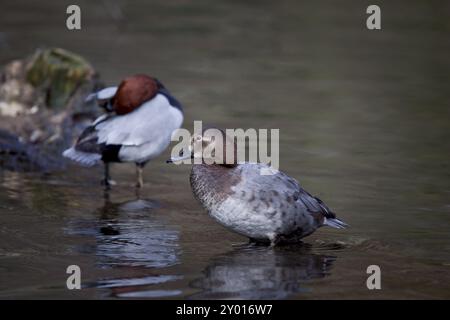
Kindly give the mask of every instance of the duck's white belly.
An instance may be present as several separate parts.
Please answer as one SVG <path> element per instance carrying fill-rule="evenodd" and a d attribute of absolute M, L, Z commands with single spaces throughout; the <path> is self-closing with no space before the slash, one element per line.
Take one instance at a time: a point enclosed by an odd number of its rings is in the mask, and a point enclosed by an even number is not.
<path fill-rule="evenodd" d="M 134 162 L 138 163 L 142 162 L 146 162 L 158 156 L 169 146 L 170 142 L 170 135 L 168 136 L 161 136 L 158 140 L 150 141 L 138 146 L 122 146 L 119 152 L 119 157 L 120 161 L 125 162 Z"/>
<path fill-rule="evenodd" d="M 299 230 L 299 236 L 305 236 L 316 230 L 317 226 L 310 214 L 300 212 L 296 206 L 286 211 L 286 208 L 278 208 L 275 206 L 270 206 L 260 203 L 256 205 L 248 202 L 242 199 L 230 197 L 210 210 L 209 214 L 221 224 L 235 232 L 253 239 L 262 240 L 273 240 L 276 236 L 283 235 L 287 236 L 296 230 Z"/>
<path fill-rule="evenodd" d="M 229 198 L 208 212 L 209 214 L 221 224 L 226 227 L 242 235 L 256 239 L 269 239 L 273 237 L 281 227 L 282 223 L 279 213 L 274 212 L 273 217 L 269 214 L 260 214 L 256 213 L 250 208 L 248 204 L 239 199 Z"/>

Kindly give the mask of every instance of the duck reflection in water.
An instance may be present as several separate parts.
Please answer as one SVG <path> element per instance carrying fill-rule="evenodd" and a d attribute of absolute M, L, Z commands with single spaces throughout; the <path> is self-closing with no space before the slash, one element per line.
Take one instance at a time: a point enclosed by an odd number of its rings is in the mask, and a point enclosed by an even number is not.
<path fill-rule="evenodd" d="M 192 282 L 191 287 L 203 290 L 190 297 L 194 299 L 285 299 L 299 293 L 307 291 L 306 284 L 309 280 L 323 278 L 329 274 L 336 257 L 324 255 L 315 254 L 304 244 L 300 244 L 278 247 L 267 247 L 250 244 L 238 248 L 213 260 L 212 264 L 205 269 L 203 277 Z"/>
<path fill-rule="evenodd" d="M 95 245 L 86 247 L 78 247 L 77 250 L 86 253 L 93 254 L 98 257 L 97 265 L 102 269 L 113 269 L 114 278 L 105 277 L 104 279 L 88 283 L 87 287 L 107 288 L 111 290 L 110 295 L 120 297 L 146 297 L 171 296 L 181 294 L 177 291 L 150 290 L 152 285 L 159 284 L 178 279 L 177 275 L 161 275 L 160 268 L 168 267 L 178 263 L 179 243 L 179 233 L 153 212 L 161 206 L 156 201 L 139 199 L 118 203 L 110 202 L 109 194 L 105 194 L 105 203 L 101 208 L 97 209 L 92 219 L 78 219 L 70 221 L 68 229 L 70 234 L 96 237 Z"/>

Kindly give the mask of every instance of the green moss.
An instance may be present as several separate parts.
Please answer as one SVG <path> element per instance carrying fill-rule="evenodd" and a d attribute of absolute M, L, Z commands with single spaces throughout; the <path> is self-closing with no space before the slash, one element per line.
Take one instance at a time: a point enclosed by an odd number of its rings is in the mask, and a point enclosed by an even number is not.
<path fill-rule="evenodd" d="M 36 88 L 43 90 L 45 93 L 45 101 L 48 108 L 61 108 L 65 107 L 68 101 L 75 91 L 83 84 L 92 79 L 94 72 L 93 68 L 85 59 L 78 55 L 63 49 L 57 48 L 38 50 L 31 59 L 27 69 L 26 80 Z"/>

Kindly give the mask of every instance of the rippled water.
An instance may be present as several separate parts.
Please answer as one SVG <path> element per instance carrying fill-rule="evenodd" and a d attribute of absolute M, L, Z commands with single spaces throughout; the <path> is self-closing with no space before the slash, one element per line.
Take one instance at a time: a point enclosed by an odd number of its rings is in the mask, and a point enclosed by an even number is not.
<path fill-rule="evenodd" d="M 49 1 L 35 2 L 18 0 L 3 4 L 0 13 L 0 63 L 29 54 L 38 46 L 60 46 L 77 52 L 88 58 L 110 85 L 129 73 L 144 72 L 158 76 L 185 105 L 185 127 L 192 128 L 193 119 L 224 127 L 280 128 L 281 169 L 299 180 L 307 190 L 319 196 L 352 227 L 347 230 L 321 229 L 298 246 L 271 248 L 248 245 L 245 239 L 222 228 L 211 219 L 193 198 L 188 181 L 189 167 L 178 167 L 165 164 L 168 152 L 145 168 L 146 185 L 138 200 L 133 189 L 134 169 L 132 165 L 115 165 L 112 170 L 113 178 L 120 183 L 106 197 L 99 184 L 101 168 L 88 169 L 71 166 L 65 171 L 45 176 L 0 171 L 0 298 L 286 298 L 305 299 L 328 298 L 450 298 L 450 164 L 450 126 L 449 3 L 444 1 L 377 1 L 382 9 L 382 31 L 370 32 L 365 29 L 365 4 L 360 1 L 342 1 L 338 6 L 332 1 L 258 1 L 221 1 L 212 6 L 206 1 L 141 1 L 79 2 L 82 9 L 82 32 L 68 32 L 64 25 L 65 5 Z M 66 267 L 72 264 L 81 266 L 83 289 L 75 292 L 65 289 Z M 382 273 L 382 290 L 372 292 L 366 288 L 366 267 L 373 264 L 380 265 Z"/>

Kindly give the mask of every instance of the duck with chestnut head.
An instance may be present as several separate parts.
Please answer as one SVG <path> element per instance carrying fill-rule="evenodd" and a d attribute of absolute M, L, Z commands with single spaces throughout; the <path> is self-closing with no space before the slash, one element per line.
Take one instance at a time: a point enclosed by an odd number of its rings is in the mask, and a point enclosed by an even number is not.
<path fill-rule="evenodd" d="M 85 166 L 93 166 L 99 163 L 103 162 L 105 166 L 105 174 L 102 182 L 108 189 L 112 182 L 109 172 L 109 163 L 114 162 L 132 162 L 136 163 L 137 181 L 136 186 L 139 188 L 143 186 L 142 170 L 146 163 L 160 154 L 169 146 L 172 132 L 181 126 L 183 119 L 182 106 L 157 79 L 144 75 L 134 75 L 123 80 L 118 87 L 110 87 L 90 95 L 87 99 L 96 99 L 99 105 L 108 112 L 96 119 L 90 126 L 85 129 L 71 148 L 65 151 L 62 155 Z"/>
<path fill-rule="evenodd" d="M 217 129 L 222 135 L 211 137 L 204 134 L 193 136 L 190 142 L 188 151 L 178 157 L 171 158 L 168 162 L 178 163 L 189 158 L 194 159 L 194 164 L 191 171 L 190 182 L 194 195 L 213 218 L 227 228 L 256 242 L 264 242 L 273 244 L 297 242 L 323 226 L 329 226 L 335 228 L 344 228 L 348 225 L 339 220 L 323 201 L 304 190 L 297 181 L 281 171 L 276 170 L 270 175 L 261 175 L 264 170 L 274 170 L 264 164 L 244 162 L 238 164 L 236 142 L 225 135 L 222 130 Z M 210 153 L 195 150 L 206 150 L 221 150 L 219 157 L 214 151 Z"/>

